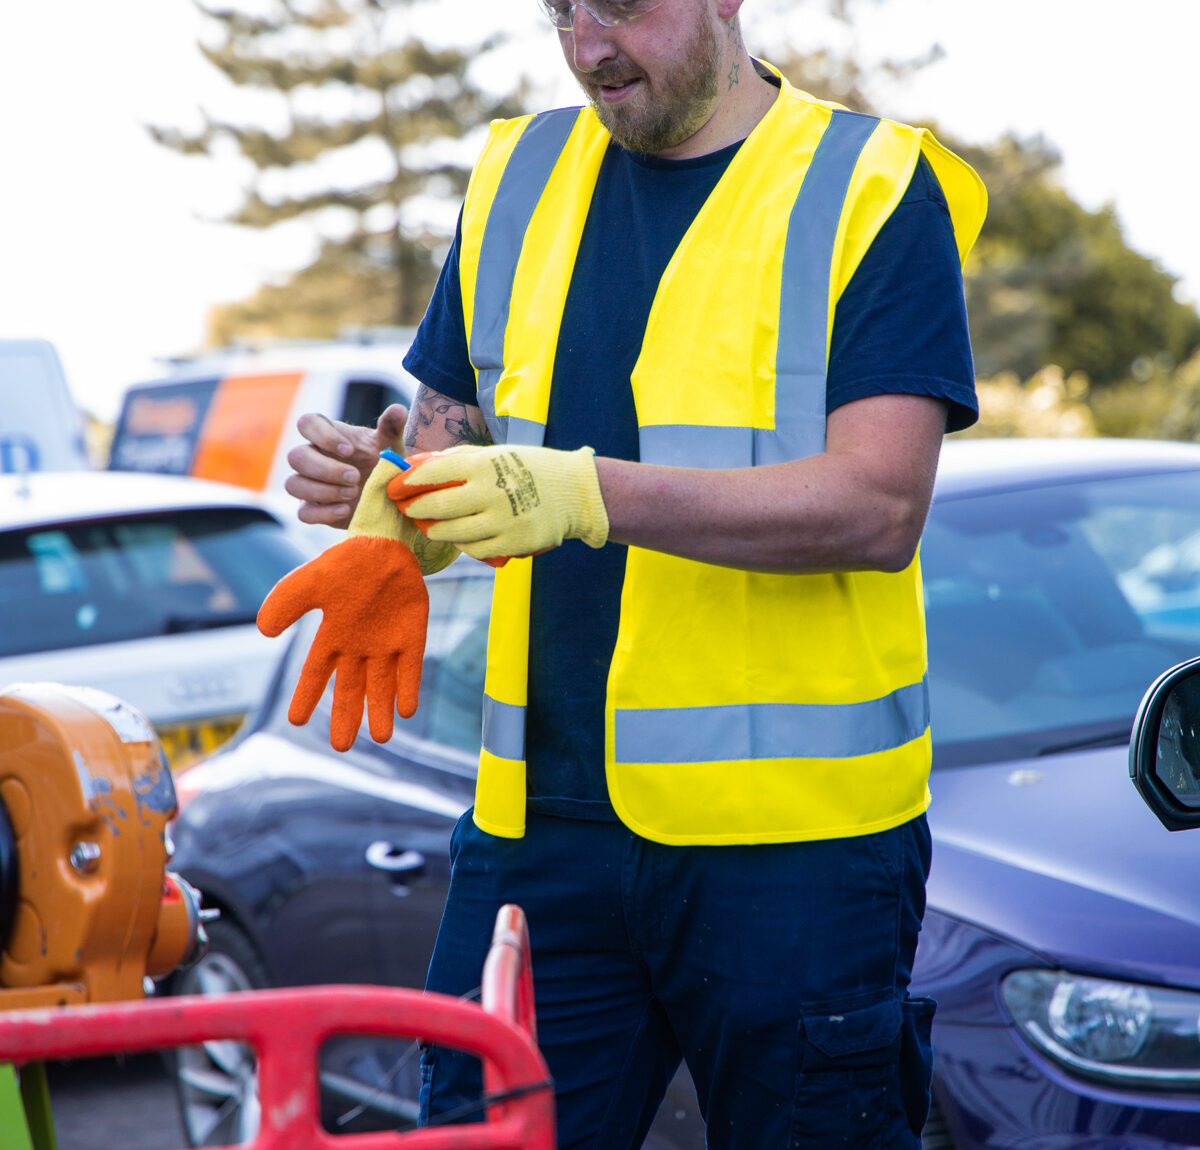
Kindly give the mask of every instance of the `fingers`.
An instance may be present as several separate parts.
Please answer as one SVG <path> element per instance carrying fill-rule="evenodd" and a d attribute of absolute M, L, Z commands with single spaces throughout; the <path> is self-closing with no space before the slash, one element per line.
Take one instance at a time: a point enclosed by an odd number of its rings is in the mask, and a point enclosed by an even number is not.
<path fill-rule="evenodd" d="M 289 706 L 288 719 L 294 725 L 303 725 L 310 719 L 323 694 L 330 677 L 336 671 L 337 655 L 322 639 L 319 630 L 306 658 Z"/>
<path fill-rule="evenodd" d="M 359 499 L 363 485 L 378 462 L 380 450 L 400 443 L 407 412 L 403 405 L 393 403 L 383 412 L 375 428 L 361 427 L 330 419 L 320 413 L 307 413 L 298 417 L 297 428 L 306 442 L 290 449 L 286 458 L 294 473 L 285 480 L 284 489 L 302 503 L 297 516 L 304 522 L 344 527 L 348 524 Z"/>
<path fill-rule="evenodd" d="M 404 647 L 400 652 L 394 668 L 393 686 L 395 698 L 395 710 L 404 719 L 410 718 L 416 711 L 418 704 L 426 634 L 425 628 L 421 628 L 420 632 L 414 636 L 414 641 Z"/>
<path fill-rule="evenodd" d="M 297 419 L 297 429 L 305 440 L 320 453 L 330 457 L 350 459 L 356 449 L 355 436 L 371 429 L 356 428 L 341 421 L 332 420 L 320 413 L 304 413 Z"/>
<path fill-rule="evenodd" d="M 260 632 L 270 637 L 278 636 L 304 614 L 318 606 L 317 593 L 322 581 L 323 556 L 319 556 L 285 575 L 266 596 L 257 614 L 256 622 Z"/>
<path fill-rule="evenodd" d="M 301 523 L 323 525 L 343 529 L 347 528 L 354 515 L 356 503 L 345 503 L 329 504 L 305 502 L 301 504 L 297 512 L 297 517 Z"/>
<path fill-rule="evenodd" d="M 370 659 L 366 669 L 366 691 L 369 727 L 372 739 L 382 744 L 392 737 L 394 726 L 394 719 L 397 709 L 397 657 L 392 656 Z"/>
<path fill-rule="evenodd" d="M 349 521 L 359 498 L 364 477 L 354 462 L 355 454 L 352 446 L 335 433 L 320 438 L 322 443 L 339 453 L 345 451 L 347 457 L 338 457 L 326 450 L 311 443 L 292 448 L 286 457 L 294 473 L 285 479 L 284 489 L 302 503 L 297 516 L 304 523 L 318 523 L 344 527 Z M 310 432 L 315 433 L 314 428 L 331 429 L 335 426 L 323 417 L 303 415 L 297 425 L 302 427 L 308 419 Z"/>
<path fill-rule="evenodd" d="M 503 566 L 507 559 L 525 557 L 511 555 L 511 545 L 499 539 L 490 537 L 476 541 L 454 544 L 458 549 L 471 558 L 486 562 L 495 567 Z M 501 562 L 491 562 L 498 559 Z"/>
<path fill-rule="evenodd" d="M 344 656 L 339 662 L 335 679 L 330 730 L 330 741 L 335 750 L 344 751 L 350 749 L 359 730 L 363 714 L 367 679 L 365 659 Z"/>
<path fill-rule="evenodd" d="M 391 447 L 395 447 L 402 441 L 408 416 L 408 409 L 400 404 L 391 404 L 379 417 L 375 431 L 376 445 L 379 451 Z"/>
<path fill-rule="evenodd" d="M 479 485 L 460 484 L 441 486 L 397 503 L 403 513 L 414 519 L 455 520 L 479 514 L 487 509 L 495 500 L 493 493 L 482 489 Z"/>
<path fill-rule="evenodd" d="M 454 518 L 422 520 L 422 532 L 429 540 L 440 543 L 450 543 L 476 559 L 509 553 L 496 549 L 504 545 L 496 531 L 493 517 L 486 515 L 473 515 Z"/>
<path fill-rule="evenodd" d="M 343 527 L 347 525 L 360 497 L 359 476 L 356 470 L 339 468 L 333 483 L 320 482 L 294 473 L 285 480 L 284 487 L 289 494 L 302 501 L 297 513 L 300 522 L 324 524 Z M 345 481 L 346 475 L 354 476 L 352 481 Z"/>

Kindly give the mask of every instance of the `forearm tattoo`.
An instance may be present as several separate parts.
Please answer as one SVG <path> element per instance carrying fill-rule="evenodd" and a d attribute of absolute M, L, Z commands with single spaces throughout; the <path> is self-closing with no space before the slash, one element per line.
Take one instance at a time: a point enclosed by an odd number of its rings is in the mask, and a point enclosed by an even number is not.
<path fill-rule="evenodd" d="M 443 439 L 448 440 L 439 446 L 447 447 L 461 444 L 485 446 L 493 442 L 479 411 L 422 385 L 418 388 L 403 438 L 407 447 L 416 447 L 419 441 L 440 443 Z"/>

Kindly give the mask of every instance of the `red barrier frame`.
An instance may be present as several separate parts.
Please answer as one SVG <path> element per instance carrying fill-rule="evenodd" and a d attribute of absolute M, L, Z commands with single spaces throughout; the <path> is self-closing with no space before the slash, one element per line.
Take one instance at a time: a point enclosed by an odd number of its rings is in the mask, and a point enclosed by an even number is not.
<path fill-rule="evenodd" d="M 257 1138 L 241 1150 L 554 1150 L 554 1100 L 548 1073 L 537 1047 L 527 932 L 523 911 L 511 904 L 501 909 L 484 969 L 481 1005 L 445 996 L 395 988 L 334 986 L 244 992 L 226 997 L 187 996 L 140 1002 L 14 1011 L 0 1015 L 0 1062 L 23 1063 L 161 1049 L 228 1038 L 253 1046 L 258 1057 L 261 1122 Z M 325 1039 L 344 1033 L 414 1038 L 467 1051 L 483 1059 L 487 1121 L 406 1131 L 332 1135 L 322 1129 L 319 1118 L 317 1055 Z"/>

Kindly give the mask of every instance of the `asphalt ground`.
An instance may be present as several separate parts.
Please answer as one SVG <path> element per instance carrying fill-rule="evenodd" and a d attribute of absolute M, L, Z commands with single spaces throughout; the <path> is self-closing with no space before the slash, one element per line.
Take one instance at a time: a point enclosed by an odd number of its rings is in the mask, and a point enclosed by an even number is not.
<path fill-rule="evenodd" d="M 174 1089 L 158 1054 L 141 1054 L 121 1058 L 83 1059 L 65 1063 L 51 1063 L 46 1067 L 59 1150 L 182 1150 L 186 1147 Z"/>

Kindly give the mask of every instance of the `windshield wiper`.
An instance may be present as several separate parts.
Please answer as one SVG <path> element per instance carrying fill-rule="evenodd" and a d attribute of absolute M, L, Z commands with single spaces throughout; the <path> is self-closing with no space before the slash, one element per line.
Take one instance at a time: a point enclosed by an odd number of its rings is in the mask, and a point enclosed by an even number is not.
<path fill-rule="evenodd" d="M 1125 745 L 1131 740 L 1132 723 L 1116 728 L 1112 728 L 1090 735 L 1041 747 L 1036 752 L 1037 757 L 1045 756 L 1079 750 Z"/>

